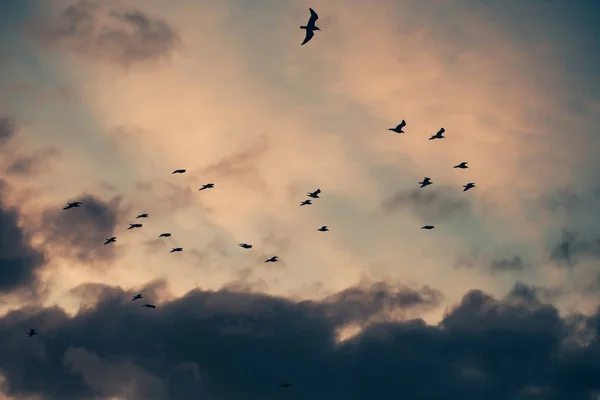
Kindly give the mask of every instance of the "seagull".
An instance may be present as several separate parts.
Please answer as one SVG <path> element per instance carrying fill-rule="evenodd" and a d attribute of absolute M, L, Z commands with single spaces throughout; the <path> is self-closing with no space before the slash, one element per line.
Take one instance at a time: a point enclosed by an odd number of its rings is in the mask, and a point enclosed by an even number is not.
<path fill-rule="evenodd" d="M 178 248 L 174 248 L 169 252 L 171 253 L 176 252 L 180 252 L 184 249 L 179 247 Z"/>
<path fill-rule="evenodd" d="M 35 330 L 36 329 L 30 328 L 29 332 L 27 332 L 28 337 L 31 337 L 39 333 Z"/>
<path fill-rule="evenodd" d="M 311 197 L 312 198 L 319 198 L 319 193 L 320 195 L 321 191 L 320 189 L 315 190 L 317 191 L 311 192 L 307 192 L 307 196 Z"/>
<path fill-rule="evenodd" d="M 172 174 L 182 174 L 186 172 L 186 169 L 178 169 L 174 171 L 173 170 Z"/>
<path fill-rule="evenodd" d="M 317 230 L 319 231 L 325 232 L 329 231 L 327 226 L 322 226 L 322 227 Z"/>
<path fill-rule="evenodd" d="M 209 184 L 204 184 L 199 190 L 199 191 L 207 189 L 214 188 L 214 184 L 212 183 L 207 183 Z"/>
<path fill-rule="evenodd" d="M 140 228 L 144 225 L 140 224 L 137 224 L 137 223 L 135 224 L 128 224 L 130 225 L 128 229 L 126 230 L 129 230 L 135 228 Z"/>
<path fill-rule="evenodd" d="M 306 200 L 304 201 L 299 205 L 301 206 L 308 205 L 312 205 L 312 201 L 310 200 Z"/>
<path fill-rule="evenodd" d="M 428 225 L 424 226 L 420 229 L 423 229 L 430 230 L 435 228 L 435 226 L 431 225 Z"/>
<path fill-rule="evenodd" d="M 239 246 L 245 249 L 251 249 L 253 246 L 249 244 L 244 243 L 240 243 L 242 244 L 239 244 Z"/>
<path fill-rule="evenodd" d="M 404 119 L 403 119 L 399 125 L 398 125 L 394 128 L 388 128 L 388 130 L 393 131 L 399 134 L 402 133 L 406 133 L 402 130 L 406 125 L 406 123 Z"/>
<path fill-rule="evenodd" d="M 144 214 L 140 214 L 135 218 L 137 219 L 142 218 L 146 218 L 150 215 L 146 213 L 142 213 Z"/>
<path fill-rule="evenodd" d="M 442 135 L 445 131 L 446 130 L 442 127 L 436 134 L 431 136 L 429 139 L 429 140 L 438 139 L 442 139 L 446 137 Z"/>
<path fill-rule="evenodd" d="M 465 169 L 470 168 L 467 165 L 468 162 L 461 162 L 461 163 L 453 167 L 454 168 Z"/>
<path fill-rule="evenodd" d="M 311 8 L 309 8 L 311 16 L 310 17 L 308 22 L 306 26 L 302 26 L 299 28 L 307 30 L 306 31 L 306 35 L 304 41 L 300 44 L 303 45 L 307 43 L 307 42 L 311 40 L 314 35 L 314 31 L 316 30 L 320 31 L 320 28 L 315 25 L 316 22 L 319 17 L 318 16 L 316 12 Z"/>
<path fill-rule="evenodd" d="M 283 388 L 288 388 L 292 387 L 292 384 L 288 383 L 285 383 L 278 385 Z"/>
<path fill-rule="evenodd" d="M 132 296 L 132 300 L 130 301 L 135 301 L 135 300 L 143 298 L 143 295 L 142 294 L 138 294 L 134 296 Z"/>
<path fill-rule="evenodd" d="M 264 261 L 266 262 L 264 263 L 269 262 L 278 262 L 278 257 L 276 256 L 274 256 L 270 258 Z"/>
<path fill-rule="evenodd" d="M 104 245 L 108 245 L 107 244 L 116 242 L 117 237 L 110 237 L 112 238 L 107 238 L 104 244 Z"/>
<path fill-rule="evenodd" d="M 142 307 L 146 307 L 148 308 L 155 309 L 156 307 L 155 305 L 151 304 L 145 304 L 143 305 L 142 306 Z"/>
<path fill-rule="evenodd" d="M 64 207 L 63 210 L 68 210 L 68 209 L 80 207 L 82 204 L 81 202 L 77 201 L 75 202 L 69 202 L 68 201 L 67 206 Z"/>
<path fill-rule="evenodd" d="M 159 235 L 159 238 L 164 237 L 171 237 L 171 233 L 163 233 Z"/>
<path fill-rule="evenodd" d="M 464 187 L 463 192 L 467 191 L 472 188 L 476 187 L 476 186 L 474 182 L 469 182 L 471 183 L 467 183 L 467 185 L 465 185 L 464 184 L 463 189 Z"/>
<path fill-rule="evenodd" d="M 417 182 L 421 185 L 420 188 L 422 188 L 432 184 L 431 179 L 428 177 L 424 177 L 423 181 L 421 182 Z"/>

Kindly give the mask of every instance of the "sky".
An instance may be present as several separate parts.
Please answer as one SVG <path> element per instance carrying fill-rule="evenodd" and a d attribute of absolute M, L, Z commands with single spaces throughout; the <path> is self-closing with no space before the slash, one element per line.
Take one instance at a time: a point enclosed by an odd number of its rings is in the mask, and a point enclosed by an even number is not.
<path fill-rule="evenodd" d="M 194 0 L 0 0 L 0 400 L 333 399 L 600 399 L 600 182 L 595 174 L 600 164 L 600 52 L 597 1 L 531 0 Z M 314 39 L 301 47 L 310 6 L 319 14 Z M 323 191 L 312 205 L 299 207 L 309 191 Z M 427 140 L 443 126 L 446 131 L 444 140 Z M 404 135 L 388 131 L 405 119 Z M 82 207 L 63 211 L 67 202 L 82 201 Z M 432 186 L 418 188 L 423 177 L 431 177 Z M 476 182 L 474 190 L 461 191 L 467 182 Z M 467 160 L 469 169 L 451 168 Z M 143 223 L 141 228 L 128 230 L 129 223 Z M 112 235 L 117 243 L 102 245 Z M 207 182 L 216 187 L 198 191 Z M 27 337 L 30 327 L 40 334 Z M 278 255 L 278 263 L 263 262 Z M 139 292 L 144 300 L 130 301 Z"/>

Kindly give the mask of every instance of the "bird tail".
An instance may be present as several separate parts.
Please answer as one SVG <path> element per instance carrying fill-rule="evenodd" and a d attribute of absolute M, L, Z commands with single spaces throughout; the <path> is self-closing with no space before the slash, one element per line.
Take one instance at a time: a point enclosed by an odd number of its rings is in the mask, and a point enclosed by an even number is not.
<path fill-rule="evenodd" d="M 307 29 L 307 26 L 300 26 L 300 29 Z"/>

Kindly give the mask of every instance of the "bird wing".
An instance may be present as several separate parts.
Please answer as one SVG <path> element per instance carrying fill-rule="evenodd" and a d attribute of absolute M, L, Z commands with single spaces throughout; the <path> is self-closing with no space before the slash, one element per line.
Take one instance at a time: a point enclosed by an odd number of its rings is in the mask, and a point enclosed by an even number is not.
<path fill-rule="evenodd" d="M 321 192 L 320 188 L 319 190 L 318 188 L 315 192 L 316 194 L 320 194 Z"/>
<path fill-rule="evenodd" d="M 307 43 L 307 42 L 311 40 L 314 35 L 314 32 L 311 30 L 307 29 L 306 31 L 306 35 L 304 41 L 300 44 L 303 45 Z"/>
<path fill-rule="evenodd" d="M 317 13 L 311 8 L 309 8 L 310 14 L 311 14 L 310 18 L 308 22 L 308 25 L 314 25 L 318 19 L 319 17 Z"/>
<path fill-rule="evenodd" d="M 406 127 L 406 123 L 405 120 L 402 120 L 400 124 L 399 123 L 398 128 L 402 129 L 405 125 Z"/>

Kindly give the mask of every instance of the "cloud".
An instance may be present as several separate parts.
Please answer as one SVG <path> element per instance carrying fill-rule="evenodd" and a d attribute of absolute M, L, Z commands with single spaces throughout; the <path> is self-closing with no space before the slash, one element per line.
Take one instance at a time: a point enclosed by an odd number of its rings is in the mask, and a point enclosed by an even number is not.
<path fill-rule="evenodd" d="M 572 267 L 578 262 L 581 257 L 590 256 L 594 256 L 596 257 L 600 255 L 600 238 L 593 241 L 578 234 L 572 231 L 567 230 L 563 230 L 561 240 L 550 249 L 550 260 L 555 261 L 564 261 L 568 266 Z"/>
<path fill-rule="evenodd" d="M 452 188 L 445 187 L 430 189 L 406 189 L 400 190 L 391 197 L 383 202 L 382 209 L 386 212 L 392 212 L 406 208 L 416 213 L 421 219 L 432 222 L 436 222 L 450 218 L 457 214 L 464 213 L 471 210 L 471 203 L 468 197 L 461 196 L 462 192 L 458 192 Z"/>
<path fill-rule="evenodd" d="M 15 131 L 13 123 L 11 119 L 7 117 L 0 117 L 0 145 L 2 145 L 6 142 L 14 135 Z"/>
<path fill-rule="evenodd" d="M 24 175 L 38 175 L 48 170 L 49 166 L 49 162 L 59 155 L 59 151 L 53 148 L 45 148 L 43 149 L 39 149 L 34 151 L 29 154 L 22 154 L 17 156 L 8 167 L 6 172 L 9 174 Z"/>
<path fill-rule="evenodd" d="M 495 259 L 490 262 L 491 272 L 513 271 L 521 271 L 525 269 L 528 265 L 520 256 L 514 256 L 510 258 L 499 258 Z"/>

